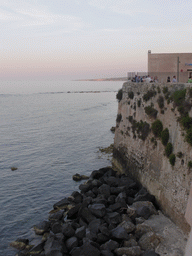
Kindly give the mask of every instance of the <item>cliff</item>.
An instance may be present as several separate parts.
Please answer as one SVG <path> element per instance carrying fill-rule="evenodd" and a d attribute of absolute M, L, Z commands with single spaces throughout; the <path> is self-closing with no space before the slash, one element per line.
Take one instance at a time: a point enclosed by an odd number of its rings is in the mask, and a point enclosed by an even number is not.
<path fill-rule="evenodd" d="M 144 186 L 148 191 L 156 197 L 157 203 L 162 211 L 166 214 L 185 232 L 189 232 L 189 227 L 184 218 L 192 177 L 192 129 L 192 119 L 191 100 L 192 92 L 190 88 L 190 84 L 138 84 L 125 82 L 117 97 L 119 100 L 114 143 L 114 148 L 113 165 L 122 172 L 128 173 Z"/>

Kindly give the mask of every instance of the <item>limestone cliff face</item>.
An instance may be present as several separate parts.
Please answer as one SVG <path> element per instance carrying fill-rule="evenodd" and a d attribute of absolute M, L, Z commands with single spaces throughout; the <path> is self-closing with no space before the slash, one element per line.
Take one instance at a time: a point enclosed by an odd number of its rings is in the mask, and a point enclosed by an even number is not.
<path fill-rule="evenodd" d="M 155 195 L 157 201 L 161 209 L 169 216 L 173 219 L 173 221 L 185 231 L 189 229 L 184 217 L 189 193 L 190 185 L 192 178 L 192 168 L 188 168 L 188 162 L 192 160 L 192 147 L 185 139 L 186 132 L 178 120 L 180 114 L 175 106 L 173 102 L 167 103 L 166 96 L 163 92 L 163 88 L 167 86 L 170 93 L 184 88 L 188 88 L 191 84 L 180 84 L 176 85 L 166 84 L 146 84 L 124 83 L 122 89 L 123 94 L 118 106 L 118 115 L 115 134 L 114 145 L 114 154 L 113 165 L 123 172 L 128 172 L 140 182 L 151 194 Z M 156 138 L 151 130 L 151 124 L 158 118 L 163 124 L 163 129 L 168 128 L 169 132 L 169 141 L 173 146 L 173 153 L 176 157 L 174 167 L 170 164 L 169 159 L 165 154 L 165 147 L 162 143 L 161 138 Z M 150 115 L 146 114 L 145 106 L 150 106 L 157 111 L 155 119 L 155 114 Z M 146 123 L 146 127 L 143 131 L 139 131 L 137 127 L 141 120 Z M 147 101 L 142 98 L 149 91 L 155 92 L 153 96 Z M 158 102 L 159 96 L 164 99 L 164 107 L 160 109 Z M 189 116 L 192 116 L 192 112 L 190 109 Z M 147 124 L 150 126 L 147 130 Z"/>

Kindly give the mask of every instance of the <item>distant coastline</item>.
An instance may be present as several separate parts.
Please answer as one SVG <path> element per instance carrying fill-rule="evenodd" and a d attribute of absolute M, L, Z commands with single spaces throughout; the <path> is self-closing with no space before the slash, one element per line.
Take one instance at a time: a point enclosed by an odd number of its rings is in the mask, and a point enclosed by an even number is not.
<path fill-rule="evenodd" d="M 72 80 L 75 81 L 127 81 L 127 77 L 120 77 L 116 78 L 105 78 L 91 79 L 84 79 Z"/>

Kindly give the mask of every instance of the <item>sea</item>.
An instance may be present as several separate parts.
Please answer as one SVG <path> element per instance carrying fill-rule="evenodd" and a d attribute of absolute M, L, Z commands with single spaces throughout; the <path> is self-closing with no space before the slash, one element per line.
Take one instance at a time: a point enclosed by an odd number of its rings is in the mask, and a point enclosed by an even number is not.
<path fill-rule="evenodd" d="M 52 81 L 0 81 L 0 88 L 0 207 L 0 255 L 9 256 L 16 255 L 16 250 L 10 247 L 10 243 L 18 238 L 24 238 L 35 239 L 33 226 L 41 221 L 48 219 L 48 212 L 53 209 L 53 204 L 67 196 L 71 195 L 72 191 L 77 191 L 80 183 L 73 181 L 72 176 L 76 173 L 90 175 L 92 171 L 107 166 L 111 166 L 111 155 L 103 153 L 98 149 L 107 147 L 113 143 L 114 135 L 110 130 L 111 126 L 115 126 L 118 104 L 116 98 L 116 93 L 122 87 L 123 81 Z M 11 171 L 12 166 L 18 170 Z"/>

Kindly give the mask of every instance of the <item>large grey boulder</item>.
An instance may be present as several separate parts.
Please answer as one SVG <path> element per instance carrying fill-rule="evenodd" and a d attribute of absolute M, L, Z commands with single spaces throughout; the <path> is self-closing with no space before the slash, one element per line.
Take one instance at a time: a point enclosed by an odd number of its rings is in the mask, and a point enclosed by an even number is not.
<path fill-rule="evenodd" d="M 76 237 L 80 239 L 83 239 L 81 238 L 85 237 L 86 231 L 86 227 L 84 226 L 81 227 L 76 229 L 75 234 Z"/>
<path fill-rule="evenodd" d="M 89 223 L 94 220 L 96 219 L 96 218 L 87 207 L 82 207 L 79 212 L 79 216 L 83 218 L 87 223 Z"/>
<path fill-rule="evenodd" d="M 70 223 L 65 223 L 62 227 L 62 233 L 65 235 L 63 236 L 70 237 L 74 236 L 75 232 L 75 231 L 71 225 Z"/>
<path fill-rule="evenodd" d="M 92 212 L 91 213 L 97 217 L 101 218 L 105 216 L 106 212 L 106 208 L 104 204 L 92 204 L 94 205 L 89 205 L 88 209 Z"/>
<path fill-rule="evenodd" d="M 66 240 L 66 246 L 69 251 L 71 251 L 73 248 L 78 246 L 78 241 L 76 237 L 70 237 L 70 238 Z"/>
<path fill-rule="evenodd" d="M 98 189 L 98 192 L 103 195 L 105 195 L 103 196 L 107 199 L 110 195 L 111 191 L 110 193 L 110 186 L 106 184 L 101 185 Z"/>
<path fill-rule="evenodd" d="M 59 241 L 55 240 L 54 237 L 49 237 L 45 244 L 44 248 L 45 254 L 47 256 L 51 256 L 62 255 L 62 253 L 66 253 L 67 251 L 67 250 L 64 244 L 59 243 Z"/>
<path fill-rule="evenodd" d="M 116 228 L 111 230 L 111 234 L 112 238 L 116 239 L 127 240 L 129 239 L 129 237 L 126 231 L 123 227 L 119 226 L 117 227 Z"/>

